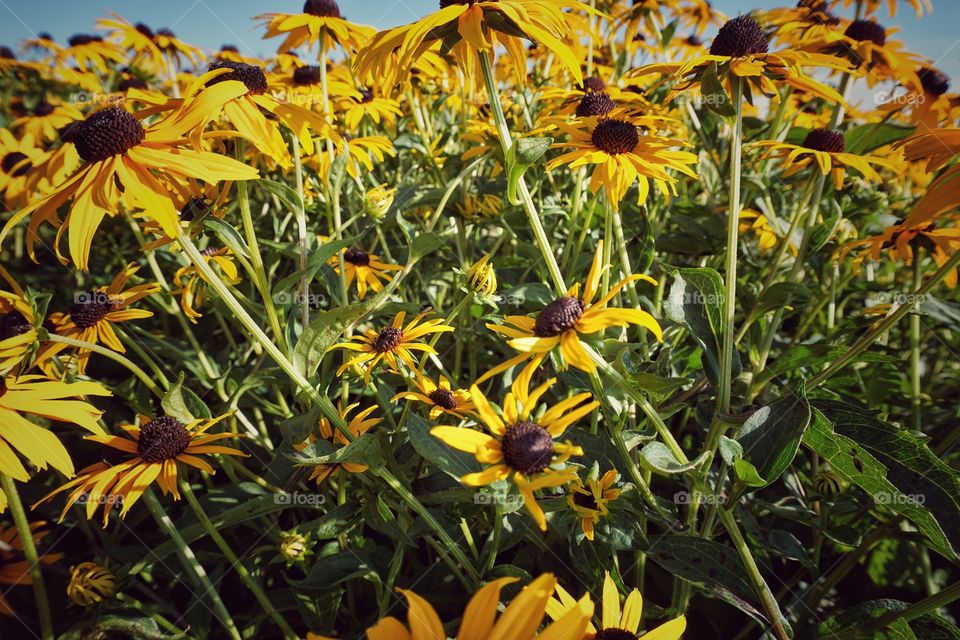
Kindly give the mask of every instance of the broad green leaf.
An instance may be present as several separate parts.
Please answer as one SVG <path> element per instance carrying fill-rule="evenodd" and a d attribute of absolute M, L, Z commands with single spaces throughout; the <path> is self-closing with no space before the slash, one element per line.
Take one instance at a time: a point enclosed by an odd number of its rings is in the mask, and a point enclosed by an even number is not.
<path fill-rule="evenodd" d="M 167 391 L 161 400 L 161 406 L 166 414 L 185 424 L 197 419 L 213 417 L 207 406 L 197 395 L 184 385 L 185 374 L 181 372 L 176 383 Z"/>
<path fill-rule="evenodd" d="M 364 552 L 351 549 L 321 558 L 312 566 L 307 576 L 302 580 L 288 580 L 289 584 L 298 589 L 327 590 L 343 582 L 357 578 L 363 578 L 379 584 L 381 581 L 375 567 L 362 556 Z"/>
<path fill-rule="evenodd" d="M 379 438 L 374 434 L 369 432 L 361 435 L 349 443 L 341 447 L 336 447 L 328 453 L 329 447 L 334 447 L 329 442 L 319 441 L 305 448 L 303 454 L 290 456 L 298 465 L 324 465 L 341 464 L 345 462 L 370 466 L 382 466 L 383 458 Z M 315 451 L 321 455 L 309 455 Z"/>
<path fill-rule="evenodd" d="M 794 372 L 803 367 L 816 367 L 832 362 L 847 352 L 848 348 L 844 346 L 820 345 L 800 345 L 787 350 L 757 375 L 757 381 L 754 386 L 758 388 L 781 375 Z M 888 356 L 869 352 L 864 352 L 857 357 L 856 362 L 868 362 L 879 363 L 892 361 Z"/>
<path fill-rule="evenodd" d="M 519 205 L 521 201 L 517 194 L 518 185 L 525 172 L 544 155 L 552 143 L 554 139 L 543 137 L 533 137 L 517 139 L 506 154 L 507 176 L 507 200 L 514 205 Z"/>
<path fill-rule="evenodd" d="M 318 270 L 323 267 L 332 256 L 336 254 L 342 249 L 349 247 L 355 241 L 354 237 L 338 241 L 331 240 L 319 246 L 309 257 L 307 268 L 304 272 L 299 271 L 283 278 L 274 285 L 273 292 L 276 301 L 276 295 L 298 286 L 302 275 L 306 275 L 307 281 L 311 281 Z"/>
<path fill-rule="evenodd" d="M 915 127 L 896 125 L 888 123 L 867 124 L 854 127 L 845 133 L 845 148 L 849 153 L 860 154 L 866 154 L 879 148 L 893 143 L 905 138 L 914 132 Z"/>
<path fill-rule="evenodd" d="M 214 217 L 208 217 L 203 220 L 204 226 L 212 231 L 220 240 L 226 246 L 236 254 L 249 260 L 250 254 L 245 242 L 236 229 L 232 226 L 224 221 Z"/>
<path fill-rule="evenodd" d="M 870 638 L 874 640 L 915 640 L 916 637 L 907 622 L 902 619 L 898 619 L 884 628 L 868 632 L 864 629 L 868 624 L 892 611 L 901 611 L 909 605 L 899 600 L 887 599 L 879 599 L 861 603 L 853 609 L 834 616 L 819 627 L 819 637 L 828 638 L 842 631 L 857 631 L 856 638 Z"/>
<path fill-rule="evenodd" d="M 668 475 L 684 473 L 700 467 L 705 461 L 709 453 L 705 452 L 699 457 L 685 464 L 680 463 L 666 445 L 658 441 L 652 441 L 644 446 L 639 455 L 641 465 L 653 471 Z"/>
<path fill-rule="evenodd" d="M 727 118 L 736 116 L 736 109 L 718 77 L 718 66 L 716 61 L 707 65 L 701 78 L 701 89 L 702 99 L 707 108 L 719 115 Z"/>
<path fill-rule="evenodd" d="M 778 479 L 783 472 L 792 462 L 798 450 L 803 434 L 810 422 L 811 411 L 802 385 L 796 392 L 783 397 L 770 405 L 760 408 L 751 415 L 742 426 L 737 440 L 743 449 L 743 460 L 751 464 L 766 486 Z"/>
<path fill-rule="evenodd" d="M 458 479 L 467 474 L 475 472 L 480 470 L 480 466 L 472 455 L 454 449 L 432 435 L 430 431 L 436 424 L 427 420 L 418 414 L 410 413 L 407 420 L 407 433 L 412 445 L 420 455 L 443 471 Z"/>

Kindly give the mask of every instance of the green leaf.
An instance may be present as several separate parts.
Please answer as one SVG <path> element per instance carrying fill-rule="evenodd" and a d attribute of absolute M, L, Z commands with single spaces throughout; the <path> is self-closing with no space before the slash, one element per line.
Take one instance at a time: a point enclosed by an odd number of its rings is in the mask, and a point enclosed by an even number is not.
<path fill-rule="evenodd" d="M 887 123 L 867 124 L 854 127 L 845 133 L 845 148 L 849 153 L 860 154 L 865 154 L 875 150 L 880 147 L 888 145 L 903 139 L 912 134 L 916 127 L 896 125 Z"/>
<path fill-rule="evenodd" d="M 446 244 L 445 239 L 440 234 L 433 232 L 419 234 L 414 238 L 410 249 L 408 261 L 413 262 L 419 260 L 442 247 Z"/>
<path fill-rule="evenodd" d="M 902 611 L 908 606 L 906 602 L 890 599 L 880 599 L 861 603 L 855 608 L 837 615 L 820 625 L 818 632 L 818 637 L 829 638 L 841 631 L 853 631 L 857 633 L 856 638 L 870 638 L 874 640 L 915 640 L 916 637 L 907 622 L 901 618 L 881 629 L 869 633 L 864 630 L 870 623 L 891 611 Z"/>
<path fill-rule="evenodd" d="M 743 450 L 743 461 L 750 463 L 766 486 L 775 481 L 792 462 L 798 450 L 803 434 L 810 422 L 811 410 L 805 394 L 805 390 L 802 385 L 796 393 L 788 395 L 754 412 L 744 423 L 737 439 Z"/>
<path fill-rule="evenodd" d="M 772 285 L 767 289 L 763 293 L 758 301 L 755 315 L 760 315 L 769 311 L 785 307 L 795 303 L 805 301 L 810 298 L 810 291 L 803 285 L 796 283 L 780 282 Z"/>
<path fill-rule="evenodd" d="M 815 409 L 813 423 L 804 436 L 803 443 L 829 462 L 832 470 L 848 482 L 855 484 L 872 496 L 874 500 L 910 520 L 929 541 L 932 548 L 953 560 L 960 545 L 960 475 L 933 454 L 919 436 L 879 420 L 872 415 L 854 406 L 836 401 L 818 400 L 813 403 Z"/>
<path fill-rule="evenodd" d="M 184 386 L 185 374 L 181 372 L 176 383 L 167 391 L 161 400 L 161 406 L 166 414 L 185 424 L 189 423 L 196 419 L 211 418 L 212 413 L 205 403 L 193 392 L 188 388 Z"/>
<path fill-rule="evenodd" d="M 374 566 L 367 562 L 357 551 L 347 550 L 333 555 L 321 558 L 313 565 L 305 579 L 297 581 L 288 580 L 289 584 L 298 589 L 314 589 L 326 591 L 339 584 L 355 578 L 364 578 L 379 584 L 381 581 Z"/>
<path fill-rule="evenodd" d="M 525 172 L 544 155 L 553 142 L 553 138 L 543 137 L 531 137 L 517 139 L 506 154 L 507 176 L 507 199 L 514 205 L 519 205 L 521 201 L 517 194 L 517 189 L 520 181 Z"/>
<path fill-rule="evenodd" d="M 736 109 L 718 77 L 718 66 L 716 62 L 707 65 L 701 78 L 701 89 L 702 99 L 707 108 L 719 115 L 726 118 L 736 116 Z"/>
<path fill-rule="evenodd" d="M 300 465 L 329 465 L 346 463 L 363 464 L 369 466 L 382 465 L 383 459 L 379 438 L 374 433 L 365 433 L 343 446 L 317 456 L 301 455 L 291 455 L 290 458 Z M 306 453 L 317 450 L 324 445 L 331 446 L 330 443 L 318 441 L 305 449 Z"/>
<path fill-rule="evenodd" d="M 331 240 L 321 245 L 311 254 L 305 271 L 299 271 L 283 278 L 274 285 L 273 292 L 274 297 L 281 293 L 298 286 L 302 275 L 306 275 L 307 281 L 312 280 L 317 271 L 335 254 L 348 247 L 354 242 L 354 238 L 339 240 Z"/>
<path fill-rule="evenodd" d="M 436 425 L 418 414 L 410 413 L 407 420 L 407 431 L 411 444 L 421 456 L 458 480 L 464 475 L 475 472 L 480 470 L 480 466 L 473 456 L 452 448 L 437 438 L 430 434 L 430 430 Z"/>
<path fill-rule="evenodd" d="M 834 361 L 849 350 L 844 346 L 820 345 L 800 345 L 786 351 L 757 375 L 757 381 L 755 385 L 758 388 L 780 375 L 794 372 L 803 367 L 814 367 Z M 865 352 L 858 356 L 856 362 L 867 362 L 880 363 L 893 361 L 887 356 L 875 353 Z"/>
<path fill-rule="evenodd" d="M 666 445 L 658 441 L 652 441 L 644 446 L 639 455 L 641 465 L 655 472 L 669 475 L 685 473 L 701 466 L 709 455 L 707 451 L 697 458 L 685 464 L 681 464 Z"/>
<path fill-rule="evenodd" d="M 236 254 L 248 259 L 251 257 L 245 242 L 236 229 L 232 226 L 224 221 L 214 217 L 208 217 L 203 220 L 203 225 L 214 233 L 220 240 L 226 246 Z"/>

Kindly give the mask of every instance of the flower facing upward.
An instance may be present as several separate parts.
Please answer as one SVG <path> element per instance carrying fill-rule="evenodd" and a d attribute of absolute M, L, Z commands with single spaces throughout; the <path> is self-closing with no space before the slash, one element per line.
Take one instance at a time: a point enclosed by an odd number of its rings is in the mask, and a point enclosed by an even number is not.
<path fill-rule="evenodd" d="M 233 414 L 227 414 L 211 419 L 197 419 L 185 424 L 170 416 L 159 415 L 152 419 L 145 416 L 139 416 L 139 426 L 122 425 L 124 436 L 99 435 L 86 438 L 129 455 L 119 463 L 97 462 L 85 468 L 74 478 L 41 499 L 38 504 L 66 491 L 71 491 L 60 517 L 61 523 L 74 504 L 81 500 L 85 502 L 87 519 L 92 518 L 98 507 L 103 505 L 103 526 L 107 524 L 110 513 L 115 505 L 122 504 L 119 517 L 123 517 L 155 481 L 163 494 L 180 499 L 178 485 L 178 464 L 181 463 L 213 475 L 215 470 L 201 455 L 208 454 L 247 456 L 239 450 L 214 443 L 227 438 L 237 438 L 238 434 L 231 432 L 208 434 L 208 429 Z"/>
<path fill-rule="evenodd" d="M 376 409 L 375 405 L 361 411 L 354 416 L 347 422 L 349 415 L 360 403 L 354 403 L 346 406 L 340 405 L 337 410 L 342 420 L 347 423 L 347 427 L 354 437 L 358 437 L 382 422 L 382 418 L 369 418 L 370 414 Z M 336 474 L 341 468 L 348 473 L 361 473 L 369 469 L 366 465 L 348 462 L 334 464 L 321 464 L 315 465 L 311 472 L 310 479 L 315 481 L 318 485 L 328 478 Z M 333 427 L 327 417 L 321 416 L 318 422 L 318 430 L 320 438 L 326 441 L 331 441 L 339 445 L 345 445 L 349 443 L 343 433 Z M 317 441 L 317 434 L 310 434 L 307 440 L 293 446 L 298 451 L 302 451 L 312 443 Z"/>
<path fill-rule="evenodd" d="M 557 443 L 569 426 L 590 413 L 600 404 L 596 401 L 589 401 L 590 392 L 576 394 L 554 405 L 538 416 L 535 411 L 541 398 L 557 382 L 554 378 L 529 391 L 530 375 L 525 371 L 515 380 L 498 413 L 475 384 L 470 391 L 481 421 L 489 433 L 467 428 L 440 426 L 432 429 L 431 434 L 450 446 L 473 455 L 477 461 L 488 466 L 481 471 L 463 476 L 460 481 L 470 486 L 485 486 L 497 481 L 511 479 L 520 491 L 526 506 L 541 530 L 546 530 L 546 518 L 533 493 L 539 489 L 564 485 L 576 478 L 576 472 L 570 467 L 559 470 L 552 468 L 564 464 L 570 456 L 583 454 L 582 449 L 569 441 Z"/>
<path fill-rule="evenodd" d="M 538 633 L 552 592 L 557 583 L 553 574 L 543 574 L 534 580 L 525 588 L 498 614 L 501 588 L 518 580 L 512 577 L 494 579 L 476 592 L 464 610 L 457 639 L 464 640 L 582 640 L 595 607 L 587 595 L 573 605 L 567 613 Z M 394 617 L 385 617 L 367 631 L 367 640 L 439 640 L 447 637 L 441 620 L 431 605 L 424 599 L 411 591 L 400 589 L 408 604 L 407 626 Z M 308 640 L 316 638 L 310 634 Z"/>
<path fill-rule="evenodd" d="M 586 636 L 598 640 L 637 640 L 641 638 L 647 640 L 679 640 L 686 628 L 686 620 L 682 615 L 640 635 L 639 631 L 643 609 L 643 599 L 638 589 L 633 589 L 627 597 L 621 610 L 619 591 L 609 572 L 605 572 L 605 576 L 602 591 L 601 616 L 599 628 L 589 623 Z M 562 619 L 579 606 L 579 602 L 559 584 L 556 587 L 556 597 L 551 599 L 547 607 L 547 613 L 550 618 L 556 620 Z"/>
<path fill-rule="evenodd" d="M 444 324 L 442 319 L 425 320 L 427 313 L 421 313 L 404 326 L 406 312 L 400 312 L 395 317 L 392 323 L 378 330 L 370 329 L 355 337 L 353 341 L 334 345 L 331 349 L 340 348 L 360 353 L 348 359 L 337 371 L 337 375 L 342 375 L 347 369 L 362 368 L 365 383 L 369 381 L 371 372 L 381 361 L 385 362 L 391 371 L 401 372 L 401 364 L 405 364 L 411 370 L 415 371 L 419 369 L 412 352 L 421 351 L 436 355 L 434 348 L 417 340 L 431 334 L 454 331 L 454 327 Z"/>
<path fill-rule="evenodd" d="M 487 328 L 508 339 L 508 344 L 522 353 L 490 369 L 477 380 L 478 384 L 520 363 L 530 360 L 525 370 L 535 370 L 553 349 L 558 348 L 565 364 L 590 373 L 596 371 L 596 364 L 583 346 L 581 336 L 595 333 L 611 327 L 643 326 L 662 341 L 662 331 L 656 320 L 648 313 L 639 309 L 607 308 L 608 304 L 620 290 L 634 281 L 641 280 L 656 284 L 649 276 L 635 274 L 623 279 L 612 287 L 606 295 L 598 298 L 601 275 L 611 266 L 602 264 L 603 241 L 600 241 L 584 286 L 583 296 L 579 295 L 579 283 L 571 287 L 566 296 L 558 298 L 542 309 L 535 318 L 520 316 L 506 316 L 503 324 L 486 324 Z"/>
<path fill-rule="evenodd" d="M 83 562 L 70 568 L 70 578 L 66 590 L 67 595 L 74 604 L 86 607 L 102 602 L 113 597 L 116 593 L 116 577 L 111 571 L 93 562 Z"/>
<path fill-rule="evenodd" d="M 447 415 L 459 419 L 464 419 L 469 416 L 477 416 L 474 403 L 469 391 L 461 389 L 452 389 L 450 382 L 446 377 L 440 375 L 437 382 L 425 376 L 418 375 L 412 381 L 415 390 L 401 392 L 392 397 L 393 402 L 401 399 L 419 401 L 430 407 L 429 418 L 434 421 L 441 415 Z"/>
<path fill-rule="evenodd" d="M 611 469 L 600 478 L 588 478 L 585 485 L 578 476 L 568 487 L 569 491 L 567 498 L 569 507 L 580 517 L 582 530 L 586 538 L 590 541 L 594 541 L 595 526 L 601 518 L 609 515 L 608 503 L 620 497 L 620 490 L 612 488 L 619 475 L 616 470 Z"/>

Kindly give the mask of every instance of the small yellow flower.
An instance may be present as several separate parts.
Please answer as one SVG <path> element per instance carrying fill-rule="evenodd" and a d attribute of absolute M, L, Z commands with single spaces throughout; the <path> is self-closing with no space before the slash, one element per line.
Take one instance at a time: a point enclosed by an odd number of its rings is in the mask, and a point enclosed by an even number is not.
<path fill-rule="evenodd" d="M 450 382 L 447 378 L 441 375 L 436 383 L 432 379 L 418 374 L 412 382 L 416 389 L 396 394 L 391 401 L 396 401 L 400 399 L 420 401 L 430 407 L 429 418 L 435 421 L 442 413 L 462 420 L 468 416 L 476 416 L 475 406 L 468 391 L 461 389 L 452 389 Z"/>
<path fill-rule="evenodd" d="M 618 499 L 620 495 L 620 490 L 612 488 L 619 475 L 616 470 L 611 469 L 600 478 L 588 478 L 585 485 L 578 476 L 568 487 L 570 491 L 567 498 L 569 507 L 581 518 L 581 526 L 585 536 L 588 540 L 593 541 L 595 526 L 601 518 L 609 515 L 608 503 Z"/>
<path fill-rule="evenodd" d="M 116 592 L 116 577 L 111 571 L 93 562 L 83 562 L 70 568 L 70 579 L 66 589 L 67 596 L 76 605 L 86 607 L 102 602 L 113 597 Z"/>
<path fill-rule="evenodd" d="M 477 293 L 487 295 L 491 295 L 496 292 L 498 285 L 496 274 L 493 265 L 489 263 L 490 257 L 489 253 L 471 266 L 467 273 L 467 282 L 471 290 Z"/>
<path fill-rule="evenodd" d="M 307 537 L 294 531 L 282 533 L 279 543 L 279 550 L 280 554 L 288 564 L 295 564 L 304 562 L 312 552 L 309 546 L 309 541 Z"/>
<path fill-rule="evenodd" d="M 336 464 L 321 464 L 315 465 L 311 472 L 310 479 L 315 481 L 318 485 L 328 478 L 336 474 L 341 468 L 349 473 L 361 473 L 369 469 L 366 465 L 348 462 Z M 369 418 L 370 414 L 376 409 L 375 405 L 359 412 L 348 421 L 347 427 L 354 437 L 358 437 L 382 422 L 382 418 Z M 320 416 L 318 423 L 318 432 L 321 439 L 341 445 L 349 444 L 343 433 L 335 429 L 326 416 Z M 346 423 L 349 415 L 360 403 L 354 403 L 346 406 L 338 405 L 338 412 L 341 419 Z M 317 440 L 317 434 L 311 433 L 305 441 L 294 445 L 295 450 L 302 451 Z"/>
<path fill-rule="evenodd" d="M 373 218 L 380 219 L 384 217 L 392 207 L 397 189 L 395 188 L 387 188 L 386 185 L 380 185 L 366 191 L 363 198 L 364 211 Z"/>

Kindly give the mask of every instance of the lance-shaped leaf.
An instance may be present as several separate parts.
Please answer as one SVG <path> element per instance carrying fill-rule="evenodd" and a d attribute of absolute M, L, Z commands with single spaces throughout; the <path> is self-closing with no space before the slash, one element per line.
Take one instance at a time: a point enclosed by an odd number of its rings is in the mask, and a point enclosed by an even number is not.
<path fill-rule="evenodd" d="M 767 406 L 761 408 L 752 414 L 742 426 L 740 434 L 737 440 L 743 449 L 742 460 L 748 463 L 754 469 L 763 482 L 762 486 L 766 486 L 775 481 L 792 462 L 798 450 L 803 434 L 810 422 L 811 410 L 803 386 L 794 393 L 788 395 Z"/>

